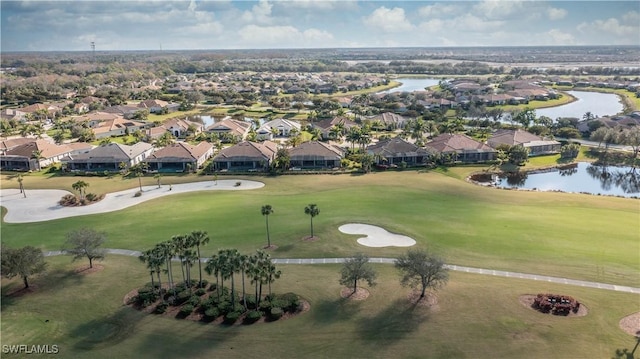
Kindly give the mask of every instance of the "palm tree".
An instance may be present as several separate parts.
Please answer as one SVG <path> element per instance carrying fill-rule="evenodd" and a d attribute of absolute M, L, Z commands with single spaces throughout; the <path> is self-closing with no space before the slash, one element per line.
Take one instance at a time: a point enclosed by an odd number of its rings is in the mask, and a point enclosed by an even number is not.
<path fill-rule="evenodd" d="M 151 278 L 152 287 L 155 288 L 153 275 L 156 274 L 157 276 L 159 286 L 158 293 L 164 302 L 165 300 L 161 293 L 162 293 L 162 285 L 160 273 L 161 273 L 161 267 L 164 261 L 157 246 L 155 248 L 145 251 L 138 257 L 142 262 L 147 264 Z"/>
<path fill-rule="evenodd" d="M 171 239 L 171 245 L 174 250 L 174 252 L 180 260 L 183 279 L 184 282 L 187 283 L 188 279 L 185 268 L 187 260 L 188 255 L 187 236 L 183 235 L 174 235 Z"/>
<path fill-rule="evenodd" d="M 72 188 L 77 191 L 79 192 L 80 198 L 82 201 L 84 198 L 84 191 L 89 185 L 89 184 L 81 180 L 72 184 Z"/>
<path fill-rule="evenodd" d="M 240 255 L 238 259 L 239 267 L 241 272 L 242 284 L 242 293 L 243 291 L 242 297 L 243 303 L 245 310 L 247 309 L 246 298 L 245 282 L 245 278 L 246 272 L 249 267 L 249 257 L 246 255 Z"/>
<path fill-rule="evenodd" d="M 141 193 L 142 191 L 141 177 L 145 174 L 144 173 L 148 168 L 148 166 L 146 162 L 141 162 L 136 165 L 132 166 L 130 169 L 135 176 L 138 177 L 139 183 L 139 189 Z"/>
<path fill-rule="evenodd" d="M 362 135 L 360 129 L 356 127 L 351 127 L 348 132 L 346 136 L 347 140 L 351 143 L 351 151 L 353 152 L 355 147 L 355 143 L 359 142 L 360 139 Z"/>
<path fill-rule="evenodd" d="M 214 254 L 207 260 L 207 264 L 205 266 L 205 272 L 206 272 L 210 275 L 215 275 L 216 279 L 216 287 L 217 297 L 219 301 L 220 299 L 220 287 L 219 276 L 220 272 L 219 267 L 219 258 L 218 256 Z"/>
<path fill-rule="evenodd" d="M 210 239 L 209 234 L 205 231 L 192 231 L 189 235 L 190 240 L 189 240 L 191 244 L 195 246 L 197 251 L 197 256 L 199 271 L 199 287 L 202 288 L 202 270 L 201 261 L 200 246 L 203 246 L 209 243 Z"/>
<path fill-rule="evenodd" d="M 269 224 L 269 220 L 268 222 L 269 215 L 273 213 L 273 209 L 271 205 L 268 204 L 261 207 L 261 213 L 264 217 L 265 215 L 266 222 L 266 226 L 267 234 L 268 244 L 266 248 L 271 248 L 270 237 Z"/>
<path fill-rule="evenodd" d="M 269 296 L 271 297 L 272 292 L 271 289 L 271 283 L 272 283 L 281 276 L 281 271 L 276 269 L 275 265 L 271 262 L 271 258 L 270 260 L 268 253 L 266 259 L 264 269 L 266 282 L 268 283 Z"/>
<path fill-rule="evenodd" d="M 34 159 L 35 161 L 36 166 L 37 170 L 40 170 L 41 168 L 40 164 L 40 160 L 44 158 L 43 154 L 42 156 L 42 151 L 38 150 L 34 150 L 31 155 L 31 159 Z"/>
<path fill-rule="evenodd" d="M 313 218 L 318 215 L 320 213 L 319 209 L 316 204 L 309 204 L 309 205 L 305 207 L 305 214 L 309 215 L 311 219 L 311 237 L 309 238 L 314 238 L 313 225 Z"/>
<path fill-rule="evenodd" d="M 24 180 L 22 175 L 20 173 L 17 177 L 17 180 L 19 184 L 20 193 L 22 193 L 24 197 L 25 199 L 26 197 L 26 193 L 24 189 L 23 180 Z"/>

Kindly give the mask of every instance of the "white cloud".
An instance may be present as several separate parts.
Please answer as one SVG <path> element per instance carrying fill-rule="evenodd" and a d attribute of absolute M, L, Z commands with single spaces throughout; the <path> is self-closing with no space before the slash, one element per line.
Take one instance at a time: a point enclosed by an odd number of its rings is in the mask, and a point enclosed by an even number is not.
<path fill-rule="evenodd" d="M 569 33 L 563 32 L 557 29 L 552 29 L 547 31 L 545 35 L 551 41 L 548 41 L 544 44 L 551 45 L 575 45 L 576 41 L 573 35 Z"/>
<path fill-rule="evenodd" d="M 266 0 L 260 0 L 257 4 L 252 7 L 251 11 L 245 11 L 242 15 L 242 20 L 248 23 L 269 24 L 272 22 L 271 18 L 271 14 L 273 5 Z"/>
<path fill-rule="evenodd" d="M 549 19 L 552 20 L 560 20 L 566 17 L 567 13 L 568 13 L 567 10 L 558 8 L 552 8 L 554 7 L 547 9 L 547 14 Z"/>
<path fill-rule="evenodd" d="M 610 18 L 606 20 L 596 20 L 592 25 L 598 30 L 606 32 L 620 36 L 630 36 L 635 35 L 637 40 L 640 33 L 640 25 L 637 24 L 633 25 L 625 25 L 620 23 L 616 18 Z"/>
<path fill-rule="evenodd" d="M 511 1 L 489 0 L 485 0 L 473 6 L 472 12 L 488 19 L 503 19 L 511 17 L 513 15 L 520 14 L 523 7 L 523 2 L 515 0 Z"/>
<path fill-rule="evenodd" d="M 372 28 L 379 29 L 387 33 L 393 33 L 409 31 L 413 29 L 414 27 L 406 17 L 403 8 L 396 7 L 392 9 L 387 8 L 383 6 L 375 10 L 367 17 L 363 19 L 364 24 Z"/>
<path fill-rule="evenodd" d="M 273 47 L 326 47 L 331 45 L 334 39 L 332 34 L 326 31 L 315 29 L 308 29 L 302 32 L 293 26 L 267 26 L 247 25 L 238 31 L 242 45 L 258 47 L 258 48 Z"/>
<path fill-rule="evenodd" d="M 631 11 L 627 13 L 625 13 L 622 17 L 623 23 L 636 24 L 640 23 L 640 12 L 635 11 Z"/>
<path fill-rule="evenodd" d="M 456 5 L 440 3 L 436 3 L 436 4 L 424 6 L 419 9 L 418 12 L 419 15 L 425 17 L 440 17 L 444 15 L 450 15 L 456 13 L 461 9 Z"/>

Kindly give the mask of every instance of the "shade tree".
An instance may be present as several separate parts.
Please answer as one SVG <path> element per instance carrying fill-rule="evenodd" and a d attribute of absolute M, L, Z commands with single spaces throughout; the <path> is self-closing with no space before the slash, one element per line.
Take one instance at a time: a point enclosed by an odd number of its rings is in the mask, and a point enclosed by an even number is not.
<path fill-rule="evenodd" d="M 346 259 L 341 270 L 341 275 L 339 283 L 348 287 L 353 288 L 353 293 L 356 293 L 358 282 L 363 280 L 366 281 L 369 286 L 376 286 L 376 281 L 377 273 L 369 263 L 369 257 L 361 253 L 359 253 L 351 257 Z"/>
<path fill-rule="evenodd" d="M 29 277 L 44 272 L 46 269 L 47 264 L 44 260 L 44 255 L 41 250 L 32 246 L 27 246 L 20 248 L 13 248 L 5 247 L 1 248 L 0 260 L 2 275 L 10 279 L 18 275 L 22 279 L 25 288 L 29 288 Z"/>
<path fill-rule="evenodd" d="M 106 240 L 106 233 L 97 231 L 90 228 L 84 227 L 67 232 L 67 239 L 65 243 L 64 250 L 68 255 L 73 255 L 73 261 L 85 258 L 89 259 L 89 268 L 93 268 L 93 260 L 101 260 L 105 258 L 106 250 L 102 246 Z"/>
<path fill-rule="evenodd" d="M 444 286 L 448 280 L 448 270 L 445 266 L 444 261 L 439 257 L 425 250 L 411 250 L 397 258 L 394 264 L 395 268 L 399 270 L 401 274 L 401 284 L 415 289 L 419 288 L 421 292 L 419 299 L 425 298 L 426 289 L 436 290 Z"/>

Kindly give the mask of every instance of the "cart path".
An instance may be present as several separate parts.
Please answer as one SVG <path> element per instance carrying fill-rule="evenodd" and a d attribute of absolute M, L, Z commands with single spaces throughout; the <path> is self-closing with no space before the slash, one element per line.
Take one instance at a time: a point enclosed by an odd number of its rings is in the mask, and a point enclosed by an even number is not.
<path fill-rule="evenodd" d="M 206 181 L 156 186 L 158 185 L 142 186 L 142 195 L 136 197 L 136 193 L 140 191 L 139 186 L 125 190 L 106 194 L 102 200 L 87 206 L 67 207 L 63 206 L 58 203 L 62 197 L 70 192 L 63 190 L 25 189 L 26 198 L 18 189 L 0 189 L 0 204 L 8 209 L 4 221 L 8 223 L 31 223 L 91 214 L 111 212 L 134 206 L 140 203 L 165 196 L 198 191 L 230 191 L 258 189 L 264 187 L 264 183 L 250 180 L 224 179 L 225 180 Z"/>
<path fill-rule="evenodd" d="M 611 284 L 578 280 L 565 278 L 523 273 L 478 268 L 453 265 L 445 265 L 450 270 L 476 274 L 488 275 L 502 277 L 524 279 L 584 287 L 629 293 L 640 294 L 640 288 Z M 348 258 L 302 258 L 298 259 L 272 258 L 273 263 L 278 264 L 291 264 L 295 265 L 314 264 L 337 264 L 342 263 Z M 139 257 L 142 253 L 139 251 L 121 249 L 106 249 L 107 253 L 112 254 Z M 378 258 L 370 258 L 371 263 L 393 264 L 396 258 Z M 49 251 L 44 253 L 45 256 L 56 256 L 65 254 L 61 251 Z M 173 258 L 177 261 L 179 259 Z"/>

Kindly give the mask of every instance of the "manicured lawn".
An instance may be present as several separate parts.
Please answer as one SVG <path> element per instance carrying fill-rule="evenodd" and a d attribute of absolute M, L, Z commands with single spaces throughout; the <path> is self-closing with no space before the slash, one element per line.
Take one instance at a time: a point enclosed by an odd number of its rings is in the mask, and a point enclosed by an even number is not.
<path fill-rule="evenodd" d="M 134 258 L 108 255 L 102 271 L 86 275 L 76 274 L 72 270 L 86 263 L 72 263 L 68 257 L 49 258 L 49 274 L 32 280 L 36 292 L 20 297 L 5 296 L 21 285 L 18 280 L 2 280 L 2 344 L 57 344 L 63 358 L 157 358 L 161 357 L 226 358 L 541 358 L 609 358 L 617 348 L 632 348 L 635 340 L 618 328 L 618 320 L 638 310 L 638 295 L 528 281 L 451 272 L 449 284 L 438 294 L 438 307 L 432 310 L 407 304 L 408 289 L 399 286 L 398 275 L 391 265 L 375 265 L 379 272 L 378 285 L 370 289 L 371 295 L 366 301 L 354 302 L 339 298 L 339 265 L 279 266 L 284 274 L 273 286 L 276 293 L 292 291 L 304 297 L 312 306 L 308 312 L 284 321 L 227 327 L 143 314 L 122 305 L 123 295 L 149 280 L 144 265 Z M 588 316 L 569 318 L 540 314 L 519 303 L 519 295 L 549 292 L 574 296 L 588 308 Z"/>
<path fill-rule="evenodd" d="M 107 232 L 110 248 L 146 249 L 175 235 L 198 229 L 208 231 L 212 238 L 205 254 L 224 247 L 234 247 L 250 252 L 266 243 L 264 221 L 259 209 L 265 204 L 271 204 L 275 211 L 270 217 L 271 239 L 279 248 L 272 253 L 274 257 L 326 257 L 347 256 L 359 250 L 373 256 L 396 256 L 404 250 L 396 248 L 366 248 L 355 243 L 357 237 L 340 233 L 337 229 L 341 224 L 352 222 L 370 223 L 415 238 L 419 246 L 429 246 L 439 251 L 453 264 L 541 274 L 635 286 L 640 286 L 638 221 L 639 209 L 637 200 L 573 194 L 509 191 L 476 186 L 459 180 L 474 167 L 455 167 L 431 172 L 414 171 L 375 173 L 364 175 L 335 175 L 256 177 L 250 179 L 264 181 L 267 186 L 258 190 L 234 192 L 206 192 L 176 195 L 151 201 L 117 212 L 29 224 L 3 223 L 1 232 L 4 245 L 16 246 L 30 244 L 49 250 L 59 249 L 68 231 L 85 225 Z M 90 185 L 87 192 L 99 193 L 137 186 L 137 179 L 84 178 Z M 69 188 L 79 178 L 32 176 L 25 177 L 25 188 Z M 321 211 L 314 221 L 315 232 L 322 240 L 306 243 L 300 239 L 309 234 L 309 218 L 303 212 L 308 203 L 317 203 Z M 164 183 L 201 179 L 211 180 L 211 176 L 166 176 Z M 17 181 L 6 181 L 6 187 L 17 187 Z M 155 184 L 152 178 L 145 178 L 145 184 Z"/>

